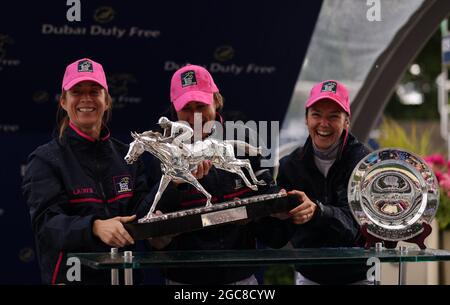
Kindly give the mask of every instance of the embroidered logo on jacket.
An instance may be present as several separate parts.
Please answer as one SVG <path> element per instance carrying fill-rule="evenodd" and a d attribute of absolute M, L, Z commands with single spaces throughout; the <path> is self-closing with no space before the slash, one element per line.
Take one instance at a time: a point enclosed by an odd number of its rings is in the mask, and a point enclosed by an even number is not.
<path fill-rule="evenodd" d="M 117 176 L 113 177 L 113 180 L 115 188 L 117 194 L 119 194 L 132 191 L 132 180 L 130 176 L 128 175 L 124 175 L 126 176 Z"/>

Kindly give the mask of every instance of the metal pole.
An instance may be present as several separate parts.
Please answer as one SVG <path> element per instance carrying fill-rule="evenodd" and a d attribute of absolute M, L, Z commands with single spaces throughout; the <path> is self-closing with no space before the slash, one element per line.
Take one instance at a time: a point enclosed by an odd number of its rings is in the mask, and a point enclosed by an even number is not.
<path fill-rule="evenodd" d="M 441 121 L 441 132 L 442 136 L 447 142 L 447 158 L 450 159 L 450 141 L 449 118 L 448 93 L 448 64 L 444 60 L 444 49 L 442 49 L 442 81 L 441 86 L 438 86 L 438 99 Z M 449 36 L 448 21 L 446 18 L 445 20 L 441 22 L 441 34 L 442 38 Z"/>
<path fill-rule="evenodd" d="M 379 270 L 376 269 L 376 271 L 374 279 L 374 285 L 381 285 L 381 266 L 379 266 Z M 375 243 L 375 251 L 376 251 L 378 255 L 383 251 L 383 244 L 382 242 L 379 242 Z M 379 272 L 379 277 L 377 277 L 377 272 Z"/>
<path fill-rule="evenodd" d="M 406 285 L 406 263 L 405 263 L 401 261 L 399 263 L 399 273 L 398 284 L 401 285 Z"/>
<path fill-rule="evenodd" d="M 124 281 L 125 285 L 133 285 L 133 269 L 131 268 L 125 268 L 124 273 Z M 124 256 L 124 262 L 127 263 L 132 263 L 132 251 L 125 251 Z"/>
<path fill-rule="evenodd" d="M 117 269 L 111 269 L 111 285 L 119 285 L 119 270 Z M 110 251 L 111 258 L 113 261 L 116 257 L 117 259 L 118 252 L 118 248 L 111 248 L 111 253 Z"/>
<path fill-rule="evenodd" d="M 444 36 L 448 35 L 448 20 L 446 19 L 441 22 L 441 30 L 442 36 Z"/>
<path fill-rule="evenodd" d="M 406 267 L 406 263 L 402 261 L 402 259 L 400 256 L 399 267 L 399 273 L 398 284 L 401 285 L 406 285 L 407 272 Z M 407 246 L 399 246 L 400 254 L 405 254 L 409 251 L 408 250 Z"/>

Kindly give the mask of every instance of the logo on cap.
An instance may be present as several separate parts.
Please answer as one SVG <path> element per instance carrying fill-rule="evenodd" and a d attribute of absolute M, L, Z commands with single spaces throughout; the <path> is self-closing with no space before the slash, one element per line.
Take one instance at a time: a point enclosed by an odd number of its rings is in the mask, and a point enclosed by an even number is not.
<path fill-rule="evenodd" d="M 321 92 L 329 92 L 336 93 L 337 87 L 337 83 L 332 81 L 327 81 L 329 82 L 324 82 L 321 89 Z"/>
<path fill-rule="evenodd" d="M 181 74 L 181 83 L 182 87 L 190 86 L 198 84 L 197 83 L 195 73 L 192 69 Z"/>
<path fill-rule="evenodd" d="M 78 62 L 78 72 L 93 72 L 93 67 L 92 62 L 91 62 L 87 60 L 83 60 L 83 61 Z"/>

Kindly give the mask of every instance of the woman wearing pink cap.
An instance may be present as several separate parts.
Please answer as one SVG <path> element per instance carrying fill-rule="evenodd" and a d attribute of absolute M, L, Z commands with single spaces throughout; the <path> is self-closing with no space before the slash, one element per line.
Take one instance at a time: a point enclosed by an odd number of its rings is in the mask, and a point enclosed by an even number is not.
<path fill-rule="evenodd" d="M 306 124 L 310 133 L 304 145 L 280 161 L 279 175 L 277 179 L 278 184 L 293 194 L 298 196 L 300 205 L 289 212 L 291 217 L 289 221 L 295 232 L 291 240 L 294 247 L 303 248 L 344 247 L 363 246 L 364 242 L 359 233 L 359 227 L 353 217 L 348 205 L 347 196 L 347 186 L 352 172 L 357 163 L 369 153 L 368 149 L 362 144 L 348 131 L 350 123 L 350 108 L 348 92 L 344 85 L 334 80 L 327 80 L 317 84 L 312 88 L 310 96 L 306 104 Z M 342 266 L 335 265 L 313 266 L 296 266 L 296 284 L 329 284 L 366 283 L 366 265 L 349 264 Z"/>
<path fill-rule="evenodd" d="M 172 78 L 170 94 L 172 103 L 170 121 L 183 121 L 188 125 L 183 125 L 178 122 L 177 128 L 185 129 L 182 134 L 194 131 L 194 139 L 199 140 L 203 139 L 210 135 L 208 128 L 203 128 L 209 123 L 223 121 L 220 113 L 223 106 L 223 99 L 211 75 L 205 68 L 195 65 L 188 65 L 175 72 Z M 219 227 L 181 234 L 174 237 L 154 238 L 150 241 L 154 248 L 176 251 L 191 250 L 224 250 L 255 249 L 257 240 L 264 241 L 268 246 L 277 247 L 285 246 L 280 241 L 278 228 L 283 226 L 272 226 L 273 221 L 279 223 L 278 219 L 267 217 L 258 222 L 251 222 L 244 224 L 227 224 Z M 163 272 L 169 284 L 258 284 L 254 274 L 259 269 L 251 267 L 179 268 L 167 268 Z M 246 186 L 238 175 L 218 169 L 205 162 L 194 174 L 207 191 L 213 196 L 212 203 L 217 204 L 238 197 L 252 196 L 258 194 Z M 165 213 L 190 208 L 205 206 L 206 198 L 189 184 L 177 184 L 171 183 L 163 195 L 157 208 Z M 279 190 L 270 186 L 274 181 L 269 171 L 260 170 L 260 157 L 249 157 L 258 179 L 262 179 L 267 183 L 267 187 L 259 187 L 259 192 L 274 192 Z M 151 173 L 156 173 L 160 167 L 156 162 Z M 156 184 L 159 180 L 161 175 L 154 175 L 153 179 Z"/>
<path fill-rule="evenodd" d="M 68 252 L 109 252 L 111 247 L 127 247 L 133 245 L 134 241 L 124 228 L 124 223 L 134 220 L 137 207 L 148 192 L 145 173 L 142 164 L 128 166 L 123 159 L 129 147 L 115 139 L 111 138 L 106 124 L 111 111 L 112 101 L 108 91 L 107 81 L 101 64 L 85 57 L 67 66 L 62 83 L 62 93 L 58 107 L 58 136 L 50 142 L 37 148 L 29 157 L 23 184 L 23 192 L 30 210 L 32 224 L 36 239 L 43 282 L 47 284 L 63 283 L 88 284 L 107 284 L 111 282 L 109 273 L 82 267 L 79 279 L 72 282 L 65 276 L 69 267 L 66 263 Z"/>

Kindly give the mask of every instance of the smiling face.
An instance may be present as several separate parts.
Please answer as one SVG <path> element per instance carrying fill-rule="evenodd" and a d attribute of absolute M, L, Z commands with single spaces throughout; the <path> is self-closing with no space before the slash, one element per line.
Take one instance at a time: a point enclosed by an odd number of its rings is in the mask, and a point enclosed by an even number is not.
<path fill-rule="evenodd" d="M 101 129 L 103 116 L 106 110 L 110 108 L 110 104 L 106 98 L 106 93 L 105 89 L 95 82 L 91 81 L 83 81 L 75 85 L 62 96 L 60 100 L 61 107 L 66 111 L 71 122 L 82 131 L 97 139 Z"/>
<path fill-rule="evenodd" d="M 306 122 L 309 132 L 311 138 L 316 147 L 322 150 L 325 150 L 329 148 L 338 141 L 344 129 L 348 129 L 349 125 L 349 120 L 347 115 L 337 103 L 331 100 L 325 99 L 313 104 L 308 110 L 306 117 Z"/>
<path fill-rule="evenodd" d="M 188 122 L 193 130 L 195 131 L 194 124 L 194 119 L 195 113 L 200 113 L 202 121 L 202 130 L 205 123 L 209 121 L 215 120 L 216 116 L 216 104 L 215 102 L 209 105 L 201 102 L 195 101 L 191 101 L 184 106 L 180 111 L 177 111 L 177 116 L 178 120 Z M 205 138 L 209 133 L 203 133 L 201 138 Z"/>

